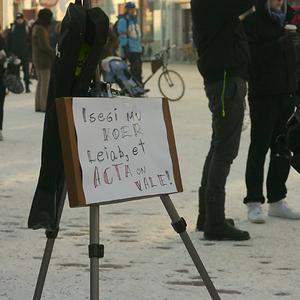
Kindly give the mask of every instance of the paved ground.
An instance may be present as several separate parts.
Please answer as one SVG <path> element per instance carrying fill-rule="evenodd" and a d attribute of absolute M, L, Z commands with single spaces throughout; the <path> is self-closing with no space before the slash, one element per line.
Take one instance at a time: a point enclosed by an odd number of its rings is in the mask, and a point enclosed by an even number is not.
<path fill-rule="evenodd" d="M 223 299 L 233 300 L 237 299 L 252 300 L 300 299 L 300 255 L 299 222 L 287 221 L 269 218 L 265 225 L 252 225 L 246 219 L 242 199 L 245 193 L 244 174 L 247 149 L 249 142 L 249 127 L 243 134 L 240 155 L 234 164 L 228 184 L 227 214 L 234 218 L 239 227 L 250 231 L 252 239 L 244 243 L 223 242 L 215 243 L 204 241 L 201 234 L 194 232 L 197 209 L 197 193 L 202 165 L 209 146 L 210 132 L 210 118 L 201 80 L 194 66 L 184 65 L 177 65 L 173 68 L 182 73 L 187 85 L 186 96 L 179 102 L 170 104 L 172 113 L 185 192 L 172 197 L 181 215 L 185 217 L 189 225 L 189 232 L 200 255 Z M 199 277 L 178 236 L 173 232 L 167 215 L 159 199 L 154 199 L 101 207 L 101 241 L 105 244 L 106 253 L 101 265 L 100 276 L 101 299 L 113 300 L 180 299 L 210 299 Z M 44 232 L 27 230 L 27 219 L 39 171 L 43 114 L 34 112 L 32 95 L 11 95 L 7 97 L 5 109 L 5 141 L 0 144 L 0 300 L 31 300 L 45 242 Z M 44 299 L 58 300 L 71 299 L 89 299 L 89 262 L 87 254 L 88 234 L 88 209 L 71 209 L 66 205 L 61 226 L 62 230 L 56 244 L 45 288 Z M 289 204 L 300 210 L 300 176 L 293 171 L 289 180 Z M 155 77 L 150 83 L 151 96 L 159 95 Z"/>

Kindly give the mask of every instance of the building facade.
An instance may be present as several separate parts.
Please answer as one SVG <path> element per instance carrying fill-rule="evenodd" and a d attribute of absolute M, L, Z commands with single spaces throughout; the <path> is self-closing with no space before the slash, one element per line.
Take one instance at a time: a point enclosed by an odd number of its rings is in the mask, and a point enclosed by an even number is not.
<path fill-rule="evenodd" d="M 132 0 L 137 4 L 146 53 L 149 56 L 159 50 L 163 47 L 169 45 L 176 45 L 177 47 L 172 50 L 172 58 L 179 60 L 183 60 L 183 48 L 191 46 L 191 21 L 189 0 Z M 17 12 L 22 12 L 27 20 L 35 19 L 38 11 L 41 8 L 40 3 L 58 3 L 51 8 L 57 21 L 62 19 L 69 3 L 75 1 L 65 0 L 0 0 L 0 12 L 2 29 L 9 26 L 12 23 Z M 93 6 L 101 7 L 108 15 L 113 24 L 116 20 L 118 15 L 123 13 L 126 1 L 122 0 L 91 0 Z"/>

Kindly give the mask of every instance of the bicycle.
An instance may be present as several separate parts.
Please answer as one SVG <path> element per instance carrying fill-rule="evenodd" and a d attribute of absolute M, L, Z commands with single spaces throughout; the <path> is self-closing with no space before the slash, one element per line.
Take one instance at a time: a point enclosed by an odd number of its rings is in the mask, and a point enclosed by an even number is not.
<path fill-rule="evenodd" d="M 168 68 L 168 61 L 170 54 L 170 50 L 176 46 L 170 46 L 163 49 L 159 52 L 154 55 L 151 61 L 151 69 L 152 73 L 143 83 L 144 87 L 148 81 L 156 74 L 158 70 L 162 68 L 162 72 L 158 79 L 158 86 L 161 94 L 167 98 L 171 101 L 177 101 L 181 99 L 184 95 L 185 91 L 185 84 L 183 79 L 181 75 L 177 72 Z"/>

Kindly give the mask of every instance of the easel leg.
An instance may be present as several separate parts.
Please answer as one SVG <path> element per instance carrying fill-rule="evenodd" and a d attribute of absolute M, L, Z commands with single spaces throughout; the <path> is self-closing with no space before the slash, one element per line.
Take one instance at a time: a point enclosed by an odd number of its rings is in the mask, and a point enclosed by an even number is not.
<path fill-rule="evenodd" d="M 205 285 L 210 295 L 212 300 L 221 300 L 221 299 L 208 274 L 195 248 L 186 230 L 186 224 L 184 220 L 179 215 L 176 209 L 171 200 L 169 195 L 161 195 L 160 197 L 172 221 L 172 225 L 179 234 L 182 240 L 185 245 L 187 250 L 193 261 Z"/>
<path fill-rule="evenodd" d="M 90 243 L 89 247 L 90 267 L 90 300 L 99 300 L 99 259 L 104 257 L 104 246 L 99 244 L 99 232 L 100 234 L 99 227 L 99 205 L 90 205 Z"/>
<path fill-rule="evenodd" d="M 65 201 L 67 192 L 66 184 L 64 179 L 62 179 L 62 188 L 60 191 L 60 199 L 58 205 L 59 205 L 58 210 L 57 226 L 57 230 L 55 231 L 46 231 L 47 241 L 42 261 L 39 273 L 35 290 L 33 298 L 33 300 L 39 300 L 41 299 L 45 281 L 48 270 L 53 249 L 55 241 L 59 231 L 59 225 L 62 214 Z"/>
<path fill-rule="evenodd" d="M 33 300 L 40 300 L 42 295 L 44 285 L 46 278 L 47 273 L 51 257 L 55 241 L 55 239 L 49 239 L 48 237 L 47 241 L 43 257 L 40 269 L 36 286 L 33 298 Z"/>

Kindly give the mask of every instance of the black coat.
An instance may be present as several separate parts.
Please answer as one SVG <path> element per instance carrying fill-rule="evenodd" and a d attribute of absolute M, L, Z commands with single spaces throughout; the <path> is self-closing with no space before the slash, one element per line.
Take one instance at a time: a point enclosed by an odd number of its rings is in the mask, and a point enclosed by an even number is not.
<path fill-rule="evenodd" d="M 10 54 L 14 54 L 20 58 L 25 58 L 29 56 L 29 34 L 27 26 L 25 22 L 21 24 L 14 23 L 9 34 L 8 39 L 8 45 Z"/>
<path fill-rule="evenodd" d="M 2 78 L 5 70 L 4 67 L 4 65 L 5 59 L 1 59 L 3 60 L 0 60 L 0 82 L 2 82 Z M 3 39 L 2 35 L 0 35 L 0 51 L 2 50 L 6 51 L 6 47 L 4 37 Z"/>
<path fill-rule="evenodd" d="M 286 41 L 282 42 L 282 37 L 286 35 L 284 26 L 282 26 L 271 17 L 265 7 L 266 0 L 261 0 L 256 6 L 256 12 L 249 16 L 244 21 L 244 27 L 248 38 L 251 54 L 251 61 L 249 87 L 249 93 L 252 95 L 274 95 L 294 93 L 297 89 L 297 75 L 296 71 L 297 63 L 297 58 L 296 47 Z M 289 7 L 286 19 L 286 23 L 293 17 L 293 10 Z"/>
<path fill-rule="evenodd" d="M 198 66 L 200 72 L 204 78 L 205 82 L 213 82 L 223 80 L 225 70 L 230 77 L 237 77 L 248 78 L 248 66 L 250 61 L 250 57 L 247 40 L 241 21 L 239 20 L 239 16 L 251 8 L 254 4 L 255 0 L 220 0 L 216 1 L 210 0 L 192 0 L 191 2 L 193 25 L 194 42 L 199 55 Z"/>

